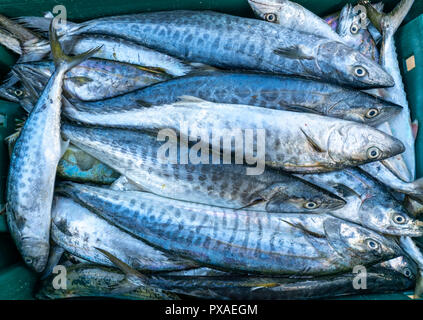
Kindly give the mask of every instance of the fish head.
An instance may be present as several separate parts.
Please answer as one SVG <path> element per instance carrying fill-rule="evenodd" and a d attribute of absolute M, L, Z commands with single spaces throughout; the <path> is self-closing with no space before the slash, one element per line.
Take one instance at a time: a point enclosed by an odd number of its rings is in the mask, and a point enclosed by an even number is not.
<path fill-rule="evenodd" d="M 329 210 L 335 210 L 343 207 L 346 203 L 343 199 L 323 189 L 305 182 L 298 181 L 290 188 L 274 195 L 266 204 L 266 211 L 271 212 L 294 213 L 321 213 L 326 212 Z"/>
<path fill-rule="evenodd" d="M 351 256 L 356 261 L 358 265 L 369 263 L 374 263 L 392 258 L 397 257 L 404 253 L 396 241 L 392 238 L 384 236 L 376 232 L 358 225 L 344 221 L 344 220 L 332 218 L 333 219 L 325 219 L 324 226 L 325 234 L 330 244 L 340 255 L 347 254 Z"/>
<path fill-rule="evenodd" d="M 343 164 L 343 167 L 348 166 L 355 166 L 367 163 L 381 160 L 392 157 L 405 151 L 405 148 L 401 141 L 381 131 L 366 125 L 350 122 L 348 121 L 334 129 L 329 135 L 328 140 L 328 154 L 332 161 L 338 164 Z"/>
<path fill-rule="evenodd" d="M 328 111 L 328 115 L 332 117 L 345 119 L 366 124 L 366 125 L 375 126 L 393 118 L 401 112 L 402 107 L 396 104 L 382 100 L 369 94 L 362 92 L 357 92 L 356 96 L 351 96 L 347 99 L 342 99 L 333 107 Z"/>
<path fill-rule="evenodd" d="M 316 60 L 317 66 L 320 70 L 324 70 L 325 74 L 330 74 L 335 77 L 338 84 L 345 85 L 355 88 L 374 88 L 391 87 L 395 85 L 394 79 L 375 61 L 365 56 L 357 50 L 353 49 L 342 43 L 328 40 L 326 41 L 321 41 L 319 45 Z"/>
<path fill-rule="evenodd" d="M 280 23 L 281 21 L 280 13 L 283 8 L 289 5 L 289 1 L 285 0 L 248 0 L 249 4 L 256 16 L 266 21 L 273 23 Z"/>
<path fill-rule="evenodd" d="M 413 282 L 416 278 L 418 272 L 417 265 L 411 260 L 405 256 L 401 256 L 396 258 L 395 258 L 381 263 L 380 265 L 385 268 L 396 271 L 408 279 L 412 280 Z"/>
<path fill-rule="evenodd" d="M 359 210 L 359 215 L 363 225 L 381 233 L 397 236 L 402 236 L 419 237 L 423 235 L 423 223 L 409 216 L 400 204 L 386 192 L 380 192 L 380 193 L 372 191 L 371 194 L 365 195 Z"/>

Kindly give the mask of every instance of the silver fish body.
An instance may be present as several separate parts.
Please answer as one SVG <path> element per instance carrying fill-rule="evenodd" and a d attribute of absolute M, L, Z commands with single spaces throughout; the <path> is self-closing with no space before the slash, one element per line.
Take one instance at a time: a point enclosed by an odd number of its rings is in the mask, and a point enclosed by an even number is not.
<path fill-rule="evenodd" d="M 157 133 L 162 129 L 173 131 L 180 135 L 181 139 L 196 141 L 199 134 L 209 136 L 227 137 L 229 132 L 230 139 L 246 130 L 252 130 L 257 137 L 261 134 L 264 145 L 264 159 L 267 166 L 282 168 L 287 171 L 302 173 L 324 172 L 380 160 L 391 157 L 403 151 L 402 142 L 368 126 L 353 122 L 311 114 L 267 109 L 251 106 L 244 106 L 228 104 L 213 103 L 196 98 L 189 97 L 173 104 L 157 106 L 140 106 L 124 108 L 120 106 L 98 109 L 67 105 L 64 111 L 68 118 L 86 124 L 131 129 L 144 130 Z M 240 153 L 239 146 L 231 147 L 225 144 L 221 148 L 222 153 L 230 154 L 235 151 Z M 199 142 L 208 147 L 211 143 L 206 138 Z M 254 158 L 248 150 L 244 150 L 244 155 Z M 251 143 L 257 151 L 257 139 Z M 189 130 L 184 128 L 184 124 L 189 124 Z M 299 155 L 298 150 L 303 150 Z"/>
<path fill-rule="evenodd" d="M 153 69 L 114 61 L 110 61 L 102 59 L 92 58 L 82 63 L 78 66 L 67 72 L 65 76 L 64 87 L 65 91 L 75 98 L 85 101 L 101 100 L 136 90 L 158 82 L 167 80 L 172 77 L 162 71 L 154 70 Z M 13 66 L 13 70 L 24 76 L 31 82 L 37 82 L 44 83 L 51 75 L 54 69 L 54 64 L 49 61 L 35 62 L 19 63 Z"/>
<path fill-rule="evenodd" d="M 360 88 L 388 87 L 393 85 L 392 78 L 378 65 L 358 52 L 339 42 L 258 20 L 238 17 L 209 11 L 187 11 L 181 10 L 138 14 L 97 19 L 78 24 L 68 22 L 62 30 L 62 34 L 71 35 L 86 33 L 97 33 L 120 37 L 133 41 L 154 49 L 188 61 L 204 63 L 208 65 L 230 69 L 240 69 L 255 70 L 281 74 L 302 76 Z M 21 20 L 37 28 L 43 28 L 46 19 L 28 17 Z"/>
<path fill-rule="evenodd" d="M 177 259 L 172 259 L 162 252 L 146 244 L 140 240 L 112 225 L 72 200 L 64 197 L 55 196 L 52 212 L 52 217 L 51 238 L 56 244 L 70 253 L 85 260 L 98 264 L 108 266 L 113 266 L 113 264 L 99 252 L 94 248 L 100 248 L 110 252 L 133 268 L 151 272 L 152 271 L 170 271 L 183 270 L 195 267 L 195 264 L 185 260 Z"/>
<path fill-rule="evenodd" d="M 373 126 L 381 123 L 395 116 L 401 111 L 400 107 L 359 91 L 327 83 L 299 78 L 254 73 L 238 72 L 208 72 L 190 75 L 155 84 L 146 88 L 113 98 L 99 101 L 83 103 L 87 107 L 98 108 L 114 106 L 136 106 L 144 102 L 154 105 L 168 104 L 176 102 L 179 97 L 187 95 L 196 97 L 218 103 L 228 103 L 246 105 L 252 105 L 266 108 L 291 111 L 308 112 L 364 123 Z M 79 101 L 71 101 L 75 104 L 81 103 Z"/>
<path fill-rule="evenodd" d="M 96 50 L 92 50 L 82 55 L 70 58 L 63 55 L 54 32 L 51 29 L 50 34 L 52 49 L 55 54 L 56 69 L 48 82 L 37 103 L 30 114 L 22 130 L 13 150 L 7 184 L 7 221 L 13 238 L 27 265 L 31 267 L 38 272 L 42 271 L 46 265 L 49 253 L 49 238 L 53 192 L 57 165 L 65 148 L 60 135 L 61 98 L 63 81 L 67 71 L 92 55 Z"/>
<path fill-rule="evenodd" d="M 63 134 L 81 149 L 127 177 L 131 182 L 143 190 L 174 199 L 200 203 L 215 206 L 237 209 L 249 206 L 252 210 L 275 212 L 307 212 L 314 213 L 337 209 L 345 204 L 343 200 L 286 173 L 267 169 L 261 175 L 247 175 L 246 166 L 233 164 L 213 164 L 212 155 L 207 156 L 207 162 L 196 164 L 191 163 L 183 164 L 181 159 L 188 159 L 189 154 L 193 152 L 191 148 L 178 148 L 178 144 L 172 145 L 179 153 L 167 159 L 168 163 L 162 162 L 159 155 L 163 142 L 157 141 L 156 137 L 144 133 L 119 129 L 91 128 L 64 124 L 62 130 Z"/>
<path fill-rule="evenodd" d="M 396 242 L 367 229 L 327 215 L 293 214 L 271 214 L 263 212 L 224 209 L 197 204 L 161 198 L 149 193 L 116 191 L 69 183 L 61 185 L 58 190 L 92 210 L 114 224 L 165 250 L 200 263 L 220 269 L 263 274 L 284 274 L 321 275 L 350 270 L 356 265 L 369 265 L 401 255 L 401 251 Z"/>

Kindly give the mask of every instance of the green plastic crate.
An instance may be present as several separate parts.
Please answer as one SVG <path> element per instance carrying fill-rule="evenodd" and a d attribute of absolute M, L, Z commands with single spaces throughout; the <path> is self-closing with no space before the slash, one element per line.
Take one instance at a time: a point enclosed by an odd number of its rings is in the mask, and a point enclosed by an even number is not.
<path fill-rule="evenodd" d="M 104 0 L 63 0 L 59 2 L 52 0 L 0 0 L 0 13 L 9 17 L 15 17 L 29 15 L 39 15 L 52 10 L 54 6 L 60 4 L 66 7 L 68 19 L 78 21 L 104 16 L 152 11 L 186 9 L 197 10 L 212 10 L 247 17 L 253 17 L 253 14 L 246 0 L 154 0 L 132 1 Z M 14 245 L 10 238 L 4 234 L 7 229 L 3 216 L 0 216 L 0 299 L 33 299 L 33 291 L 37 276 L 20 262 L 16 263 L 18 256 Z M 422 20 L 421 17 L 402 29 L 398 36 L 400 42 L 399 51 L 400 57 L 405 57 L 412 52 L 423 58 L 421 54 L 422 47 L 419 39 Z M 20 118 L 23 113 L 16 104 L 0 100 L 0 140 L 2 141 L 14 131 L 15 120 Z M 322 16 L 340 10 L 347 2 L 356 3 L 356 1 L 336 0 L 294 0 L 317 14 Z M 419 78 L 417 72 L 423 75 L 420 70 L 423 66 L 422 64 L 415 73 L 406 74 L 405 78 L 409 92 L 410 105 L 413 110 L 413 116 L 422 119 L 418 112 L 418 92 L 417 87 Z M 6 145 L 1 141 L 0 146 L 0 205 L 4 205 L 4 192 L 9 160 Z M 5 76 L 11 65 L 15 62 L 17 57 L 6 49 L 0 46 L 0 78 Z M 342 299 L 383 300 L 399 300 L 408 299 L 408 292 L 388 295 L 378 295 L 354 296 Z M 408 22 L 423 13 L 423 1 L 417 0 L 411 12 L 405 21 Z M 391 10 L 398 0 L 385 0 L 387 10 Z M 421 175 L 423 166 L 423 162 L 418 167 Z M 419 150 L 423 146 L 419 140 Z"/>

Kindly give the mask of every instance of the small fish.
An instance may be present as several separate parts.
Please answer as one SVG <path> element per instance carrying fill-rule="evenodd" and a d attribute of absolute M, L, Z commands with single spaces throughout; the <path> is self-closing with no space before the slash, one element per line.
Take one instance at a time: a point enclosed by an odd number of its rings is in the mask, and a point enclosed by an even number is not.
<path fill-rule="evenodd" d="M 61 29 L 61 35 L 102 34 L 117 37 L 122 37 L 184 60 L 202 63 L 215 67 L 236 70 L 254 70 L 286 75 L 295 75 L 358 88 L 370 88 L 389 87 L 394 84 L 392 77 L 375 62 L 342 43 L 308 33 L 301 32 L 290 28 L 256 19 L 243 18 L 210 11 L 198 11 L 179 10 L 144 13 L 95 19 L 78 24 L 68 21 Z M 43 29 L 50 18 L 24 17 L 19 20 L 38 29 Z"/>
<path fill-rule="evenodd" d="M 26 264 L 36 271 L 41 272 L 46 265 L 49 253 L 49 237 L 53 191 L 57 165 L 67 146 L 61 139 L 60 132 L 61 98 L 63 80 L 66 72 L 94 54 L 97 49 L 91 50 L 79 56 L 67 57 L 63 52 L 57 39 L 53 26 L 50 27 L 50 40 L 56 68 L 40 97 L 24 125 L 13 150 L 7 185 L 7 220 L 13 238 Z"/>

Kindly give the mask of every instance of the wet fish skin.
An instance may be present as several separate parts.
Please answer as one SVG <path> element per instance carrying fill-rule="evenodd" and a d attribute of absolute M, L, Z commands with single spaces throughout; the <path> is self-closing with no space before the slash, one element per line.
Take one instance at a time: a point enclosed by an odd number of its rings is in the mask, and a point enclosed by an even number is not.
<path fill-rule="evenodd" d="M 361 53 L 375 61 L 379 61 L 379 52 L 375 41 L 366 27 L 366 29 L 362 28 L 360 24 L 356 22 L 356 18 L 358 14 L 354 9 L 354 8 L 351 4 L 347 4 L 341 11 L 337 28 L 337 32 L 342 39 L 344 43 L 353 48 L 358 49 Z"/>
<path fill-rule="evenodd" d="M 337 33 L 333 31 L 331 27 L 321 18 L 297 3 L 286 0 L 248 0 L 249 4 L 256 16 L 263 20 L 274 23 L 283 25 L 285 27 L 297 30 L 303 32 L 313 34 L 336 41 L 342 42 L 342 40 Z"/>
<path fill-rule="evenodd" d="M 213 266 L 218 269 L 233 270 L 242 272 L 278 275 L 282 274 L 321 275 L 350 270 L 355 264 L 366 265 L 375 263 L 401 255 L 401 250 L 394 241 L 367 229 L 327 215 L 291 214 L 273 214 L 249 211 L 224 209 L 168 199 L 164 199 L 152 194 L 139 192 L 122 192 L 69 183 L 63 183 L 57 191 L 70 197 L 114 224 L 163 249 L 207 266 Z"/>
<path fill-rule="evenodd" d="M 125 279 L 125 275 L 117 269 L 98 265 L 86 265 L 85 264 L 72 266 L 67 268 L 67 288 L 59 290 L 55 289 L 52 284 L 55 275 L 53 275 L 43 281 L 39 290 L 36 294 L 36 299 L 60 299 L 84 297 L 103 297 L 119 299 L 142 300 L 179 300 L 177 295 L 170 293 L 163 292 L 154 288 L 146 286 L 140 287 L 130 292 L 116 293 L 114 290 L 122 284 Z"/>
<path fill-rule="evenodd" d="M 88 21 L 81 24 L 67 23 L 62 34 L 68 35 L 97 33 L 123 37 L 151 48 L 186 60 L 229 69 L 245 69 L 308 77 L 359 88 L 389 87 L 393 85 L 392 77 L 376 63 L 341 43 L 255 19 L 244 18 L 208 11 L 180 11 L 173 11 L 146 13 L 132 15 L 109 17 Z M 41 30 L 44 23 L 42 18 L 25 17 L 20 20 Z"/>
<path fill-rule="evenodd" d="M 188 157 L 191 149 L 183 150 L 176 145 L 179 154 L 175 158 L 169 159 L 169 163 L 162 163 L 158 157 L 159 151 L 163 144 L 154 137 L 145 133 L 118 129 L 102 128 L 93 128 L 64 124 L 62 128 L 62 134 L 80 148 L 127 177 L 134 184 L 143 190 L 174 199 L 200 203 L 216 206 L 237 209 L 250 206 L 254 210 L 261 211 L 293 213 L 298 212 L 318 213 L 336 209 L 346 204 L 342 199 L 291 176 L 285 173 L 268 169 L 261 175 L 246 175 L 246 166 L 233 164 L 213 164 L 210 154 L 208 164 L 181 164 L 180 158 Z"/>
<path fill-rule="evenodd" d="M 72 69 L 66 73 L 64 84 L 65 91 L 75 98 L 85 101 L 92 101 L 105 99 L 136 90 L 158 82 L 170 79 L 170 75 L 166 74 L 165 72 L 139 66 L 114 61 L 110 61 L 102 59 L 93 58 L 83 62 L 78 66 Z M 54 64 L 50 61 L 35 62 L 19 63 L 13 66 L 13 70 L 21 74 L 28 79 L 30 83 L 37 82 L 44 83 L 51 75 L 54 69 Z"/>
<path fill-rule="evenodd" d="M 393 135 L 399 139 L 404 143 L 406 150 L 403 155 L 405 162 L 410 173 L 410 182 L 415 179 L 416 166 L 415 153 L 415 143 L 411 125 L 410 111 L 399 66 L 394 37 L 395 33 L 414 4 L 414 0 L 402 0 L 390 14 L 384 14 L 379 12 L 369 3 L 363 3 L 367 10 L 368 17 L 379 31 L 383 33 L 382 44 L 380 58 L 380 63 L 386 71 L 390 73 L 395 81 L 395 85 L 389 89 L 380 89 L 375 92 L 385 99 L 404 107 L 399 115 L 389 121 L 389 124 Z"/>
<path fill-rule="evenodd" d="M 49 253 L 49 234 L 51 215 L 51 206 L 57 165 L 64 148 L 60 135 L 60 116 L 62 87 L 64 75 L 68 70 L 91 56 L 96 49 L 87 52 L 82 55 L 71 58 L 65 56 L 58 43 L 54 31 L 50 30 L 50 39 L 55 59 L 56 69 L 25 124 L 13 150 L 7 185 L 7 220 L 11 234 L 26 264 L 38 272 L 42 271 L 46 265 Z"/>
<path fill-rule="evenodd" d="M 163 271 L 176 271 L 185 270 L 197 266 L 189 261 L 169 257 L 158 250 L 153 248 L 142 241 L 119 229 L 70 199 L 65 197 L 55 196 L 52 212 L 52 221 L 51 236 L 53 241 L 68 252 L 87 261 L 98 264 L 108 266 L 114 266 L 111 262 L 95 249 L 96 247 L 105 249 L 111 252 L 135 269 L 139 269 L 150 272 Z"/>
<path fill-rule="evenodd" d="M 423 231 L 423 224 L 408 215 L 401 204 L 391 195 L 390 191 L 384 185 L 379 183 L 363 171 L 354 168 L 351 168 L 329 173 L 306 175 L 295 175 L 309 182 L 324 188 L 347 201 L 347 205 L 341 209 L 331 211 L 330 214 L 335 216 L 361 225 L 381 233 L 398 236 L 419 236 Z"/>
<path fill-rule="evenodd" d="M 350 272 L 342 274 L 305 279 L 285 278 L 272 277 L 272 278 L 250 276 L 246 277 L 233 275 L 229 276 L 200 277 L 190 276 L 160 276 L 152 278 L 152 283 L 164 289 L 177 293 L 205 299 L 240 300 L 279 300 L 302 299 L 318 299 L 357 294 L 357 290 L 353 286 L 353 279 L 358 275 Z M 359 291 L 362 293 L 386 293 L 404 291 L 412 288 L 414 282 L 413 277 L 415 275 L 407 276 L 387 266 L 384 267 L 380 264 L 367 269 L 367 289 Z"/>
<path fill-rule="evenodd" d="M 395 116 L 401 111 L 400 107 L 359 91 L 349 89 L 328 83 L 292 77 L 242 72 L 219 72 L 198 73 L 163 82 L 114 98 L 92 102 L 84 102 L 85 107 L 100 108 L 114 106 L 136 106 L 143 102 L 155 105 L 167 104 L 176 102 L 179 97 L 186 95 L 192 96 L 218 103 L 232 103 L 246 105 L 251 105 L 273 109 L 304 112 L 310 112 L 363 123 L 374 126 Z M 70 101 L 77 106 L 80 101 Z"/>
<path fill-rule="evenodd" d="M 215 136 L 226 136 L 228 130 L 243 129 L 256 130 L 266 128 L 265 147 L 265 161 L 267 166 L 279 168 L 292 172 L 303 173 L 324 172 L 380 160 L 391 157 L 402 152 L 403 147 L 401 142 L 369 126 L 353 122 L 311 114 L 266 109 L 250 106 L 214 103 L 191 97 L 185 97 L 180 101 L 173 104 L 157 106 L 141 106 L 124 108 L 117 106 L 96 110 L 82 106 L 77 107 L 67 104 L 64 112 L 69 119 L 85 124 L 130 129 L 150 131 L 156 133 L 163 129 L 172 130 L 185 139 L 197 140 L 199 132 L 203 133 L 207 131 L 209 138 L 212 130 Z M 183 123 L 189 123 L 189 133 L 180 132 Z M 222 152 L 234 152 L 233 148 L 222 146 Z M 297 150 L 305 150 L 300 155 Z M 209 145 L 208 141 L 200 143 Z M 254 149 L 256 144 L 254 140 Z"/>

